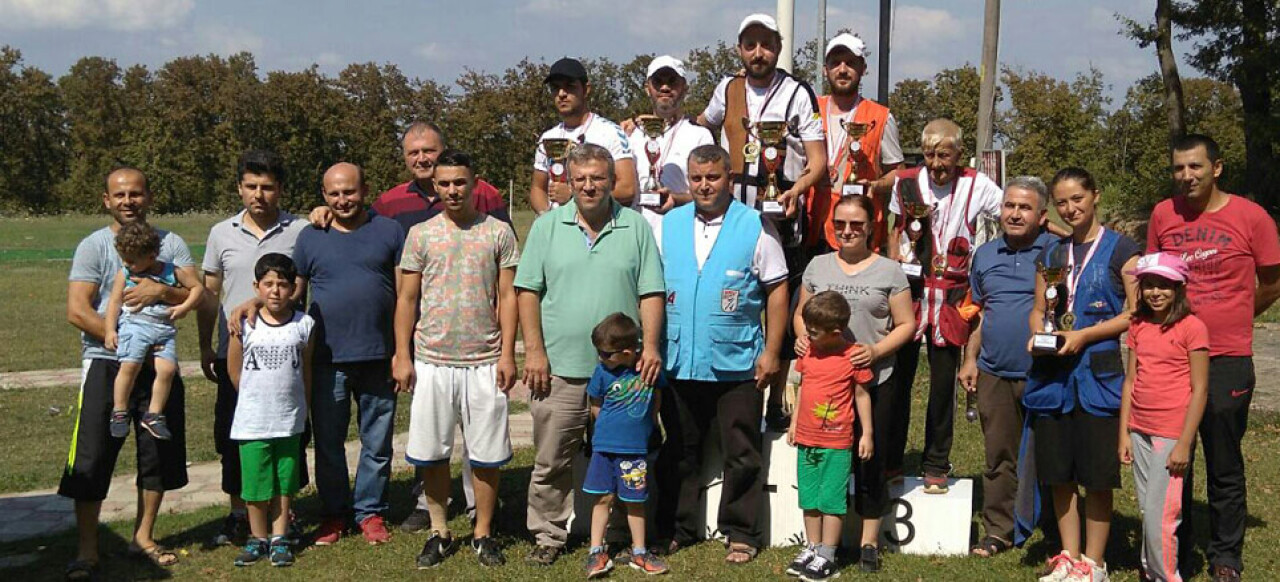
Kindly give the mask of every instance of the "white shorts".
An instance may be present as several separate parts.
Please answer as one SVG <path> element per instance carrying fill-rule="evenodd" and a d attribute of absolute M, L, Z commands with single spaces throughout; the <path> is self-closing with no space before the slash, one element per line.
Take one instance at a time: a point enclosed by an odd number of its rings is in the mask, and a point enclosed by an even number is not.
<path fill-rule="evenodd" d="M 448 463 L 452 455 L 456 425 L 460 422 L 470 464 L 474 467 L 500 467 L 511 460 L 512 450 L 508 427 L 508 396 L 496 387 L 496 368 L 493 364 L 470 367 L 439 366 L 422 362 L 415 362 L 416 379 L 411 407 L 409 438 L 406 450 L 406 462 L 416 466 L 429 466 Z"/>

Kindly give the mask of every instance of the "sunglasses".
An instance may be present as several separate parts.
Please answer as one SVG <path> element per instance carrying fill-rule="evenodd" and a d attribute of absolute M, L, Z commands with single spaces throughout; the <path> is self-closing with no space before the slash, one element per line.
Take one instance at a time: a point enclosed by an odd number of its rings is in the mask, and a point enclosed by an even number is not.
<path fill-rule="evenodd" d="M 864 232 L 867 222 L 861 221 L 832 220 L 833 225 L 835 232 L 842 232 L 847 229 L 851 229 L 856 233 Z"/>

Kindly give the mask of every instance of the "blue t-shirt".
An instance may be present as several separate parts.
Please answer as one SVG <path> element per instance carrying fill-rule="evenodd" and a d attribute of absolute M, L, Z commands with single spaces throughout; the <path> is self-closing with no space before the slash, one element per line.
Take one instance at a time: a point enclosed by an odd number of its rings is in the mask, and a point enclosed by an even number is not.
<path fill-rule="evenodd" d="M 127 267 L 121 269 L 120 275 L 125 277 L 125 290 L 138 286 L 133 278 L 138 277 L 152 280 L 170 287 L 180 287 L 176 277 L 174 264 L 156 260 L 161 271 L 157 274 L 146 273 L 138 274 L 131 273 Z M 122 306 L 121 318 L 133 314 L 141 315 L 168 325 L 174 324 L 169 318 L 171 306 L 161 303 L 157 303 L 132 312 L 128 306 Z"/>
<path fill-rule="evenodd" d="M 1025 379 L 1032 361 L 1026 347 L 1030 336 L 1029 317 L 1034 304 L 1037 269 L 1036 262 L 1046 246 L 1055 237 L 1042 232 L 1030 246 L 1016 251 L 1008 247 L 1003 236 L 984 244 L 976 250 L 972 263 L 970 280 L 973 300 L 983 306 L 982 342 L 977 365 L 981 371 L 1006 379 Z"/>
<path fill-rule="evenodd" d="M 659 386 L 647 387 L 634 369 L 626 368 L 611 370 L 599 363 L 594 371 L 586 389 L 588 397 L 602 400 L 602 405 L 595 423 L 591 450 L 606 453 L 647 455 L 649 439 L 654 427 L 654 397 L 663 382 L 659 375 Z"/>
<path fill-rule="evenodd" d="M 393 320 L 396 297 L 395 272 L 406 234 L 396 221 L 373 215 L 370 220 L 352 232 L 342 232 L 335 228 L 323 229 L 308 227 L 299 234 L 294 250 L 294 258 L 299 274 L 309 280 L 311 301 L 308 312 L 315 321 L 316 338 L 313 359 L 317 362 L 347 363 L 387 359 L 394 353 Z"/>

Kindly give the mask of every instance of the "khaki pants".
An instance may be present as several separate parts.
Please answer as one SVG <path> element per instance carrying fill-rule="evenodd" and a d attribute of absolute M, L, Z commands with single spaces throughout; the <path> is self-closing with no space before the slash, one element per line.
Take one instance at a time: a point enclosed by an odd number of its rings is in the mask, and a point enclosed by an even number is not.
<path fill-rule="evenodd" d="M 536 454 L 527 496 L 527 527 L 538 545 L 562 547 L 566 544 L 568 520 L 573 508 L 574 488 L 574 462 L 579 458 L 588 421 L 590 415 L 585 390 L 587 379 L 575 379 L 552 376 L 550 393 L 546 398 L 529 402 L 533 424 L 533 437 Z"/>
<path fill-rule="evenodd" d="M 980 371 L 977 386 L 977 406 L 982 427 L 986 462 L 983 477 L 983 502 L 982 519 L 985 535 L 997 537 L 1007 542 L 1013 542 L 1014 520 L 1014 506 L 1017 493 L 1017 465 L 1024 414 L 1021 402 L 1025 381 L 1001 378 Z"/>

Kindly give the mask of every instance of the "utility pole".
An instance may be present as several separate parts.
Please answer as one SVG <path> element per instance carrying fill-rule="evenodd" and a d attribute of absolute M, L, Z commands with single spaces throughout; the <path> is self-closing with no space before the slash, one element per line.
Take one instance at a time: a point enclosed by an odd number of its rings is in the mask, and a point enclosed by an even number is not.
<path fill-rule="evenodd" d="M 777 0 L 777 22 L 782 39 L 782 43 L 777 66 L 789 73 L 794 73 L 793 64 L 793 30 L 794 0 Z"/>
<path fill-rule="evenodd" d="M 991 149 L 993 142 L 993 120 L 996 76 L 998 76 L 998 43 L 1000 8 L 1000 0 L 986 0 L 980 74 L 980 101 L 978 105 L 977 151 L 972 154 L 979 157 L 982 151 Z"/>
<path fill-rule="evenodd" d="M 892 25 L 892 0 L 880 0 L 879 15 L 879 61 L 877 65 L 878 92 L 877 99 L 880 104 L 888 106 L 890 89 L 889 84 L 891 31 Z"/>
<path fill-rule="evenodd" d="M 824 56 L 823 52 L 827 39 L 826 40 L 827 0 L 819 0 L 817 39 L 817 52 L 815 60 L 815 73 L 813 87 L 820 93 L 824 93 Z"/>

